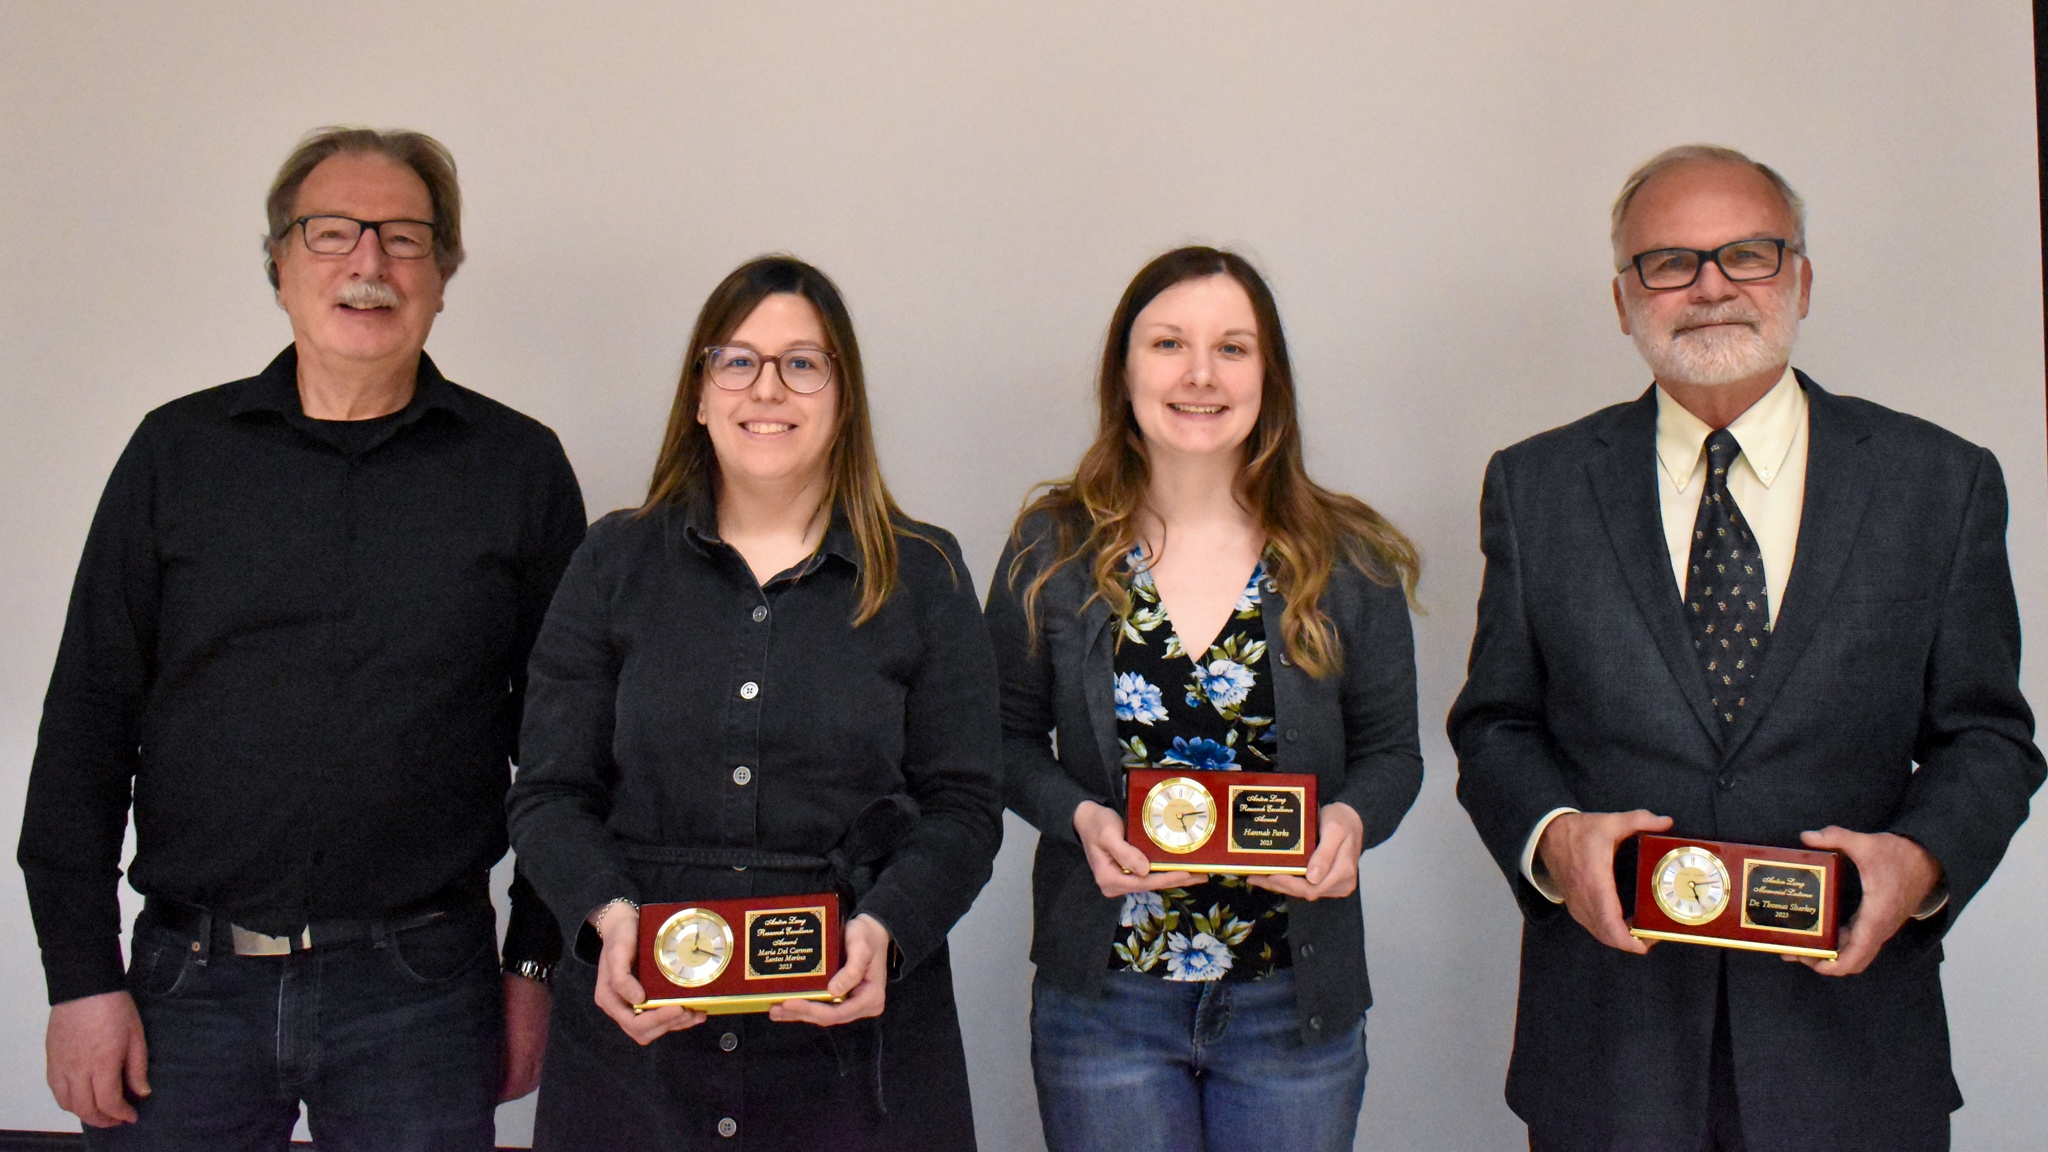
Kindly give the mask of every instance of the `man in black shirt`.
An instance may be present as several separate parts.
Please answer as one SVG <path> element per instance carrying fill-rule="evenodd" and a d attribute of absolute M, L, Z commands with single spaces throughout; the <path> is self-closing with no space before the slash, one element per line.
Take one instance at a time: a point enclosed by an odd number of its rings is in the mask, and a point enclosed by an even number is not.
<path fill-rule="evenodd" d="M 48 1077 L 58 1103 L 81 1118 L 93 1147 L 284 1149 L 303 1100 L 322 1148 L 492 1148 L 494 1104 L 532 1089 L 546 1032 L 545 973 L 560 939 L 525 884 L 516 881 L 501 979 L 487 872 L 507 849 L 502 805 L 516 740 L 527 655 L 555 585 L 586 526 L 581 493 L 557 439 L 545 426 L 446 380 L 422 350 L 462 251 L 454 165 L 441 145 L 418 133 L 329 129 L 310 135 L 283 166 L 269 196 L 268 269 L 295 340 L 261 375 L 181 398 L 148 415 L 116 465 L 87 539 L 44 712 L 18 848 L 49 985 Z M 116 883 L 132 786 L 137 845 L 129 880 L 146 898 L 123 973 Z"/>

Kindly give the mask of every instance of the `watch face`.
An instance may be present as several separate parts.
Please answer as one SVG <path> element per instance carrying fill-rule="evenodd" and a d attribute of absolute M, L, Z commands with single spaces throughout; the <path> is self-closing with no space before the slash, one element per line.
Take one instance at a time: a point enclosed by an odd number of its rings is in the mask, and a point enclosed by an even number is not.
<path fill-rule="evenodd" d="M 1722 914 L 1730 903 L 1730 875 L 1723 861 L 1710 851 L 1698 846 L 1681 846 L 1667 853 L 1657 864 L 1653 877 L 1653 894 L 1658 906 L 1666 916 L 1677 923 L 1696 926 L 1711 922 Z"/>
<path fill-rule="evenodd" d="M 1180 854 L 1195 851 L 1208 841 L 1217 824 L 1217 807 L 1214 798 L 1206 787 L 1190 777 L 1180 776 L 1159 781 L 1147 794 L 1142 810 L 1142 824 L 1150 839 L 1165 852 Z"/>
<path fill-rule="evenodd" d="M 680 910 L 663 923 L 656 936 L 654 950 L 656 965 L 669 983 L 686 988 L 702 986 L 715 980 L 727 967 L 733 949 L 733 934 L 729 923 L 716 913 L 704 908 L 691 907 Z"/>

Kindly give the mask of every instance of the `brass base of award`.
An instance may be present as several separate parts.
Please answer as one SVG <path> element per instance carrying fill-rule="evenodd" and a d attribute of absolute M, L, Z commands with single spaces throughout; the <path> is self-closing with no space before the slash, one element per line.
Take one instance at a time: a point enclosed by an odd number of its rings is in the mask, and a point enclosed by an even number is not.
<path fill-rule="evenodd" d="M 1844 861 L 1838 853 L 1643 834 L 1638 837 L 1639 858 L 1636 903 L 1631 935 L 1646 940 L 1671 941 L 1834 960 L 1837 956 L 1839 880 Z"/>
<path fill-rule="evenodd" d="M 1128 773 L 1126 840 L 1144 851 L 1155 869 L 1241 875 L 1303 875 L 1316 846 L 1318 826 L 1316 777 L 1309 774 L 1143 769 Z"/>
<path fill-rule="evenodd" d="M 795 896 L 717 900 L 646 905 L 640 912 L 640 948 L 635 974 L 648 998 L 635 1011 L 676 1004 L 714 1015 L 764 1012 L 777 1003 L 793 999 L 836 1001 L 826 985 L 844 963 L 838 895 L 824 893 Z"/>

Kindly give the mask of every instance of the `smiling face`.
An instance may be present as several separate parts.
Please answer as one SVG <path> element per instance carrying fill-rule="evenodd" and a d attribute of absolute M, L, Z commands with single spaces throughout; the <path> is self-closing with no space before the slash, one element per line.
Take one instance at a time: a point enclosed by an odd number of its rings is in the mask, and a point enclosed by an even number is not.
<path fill-rule="evenodd" d="M 1625 267 L 1615 281 L 1615 295 L 1622 325 L 1661 384 L 1714 387 L 1777 379 L 1788 362 L 1801 319 L 1806 316 L 1811 284 L 1811 265 L 1788 249 L 1778 274 L 1764 281 L 1730 282 L 1714 263 L 1704 263 L 1695 282 L 1684 289 L 1646 290 L 1633 267 Z M 1642 186 L 1629 206 L 1621 233 L 1619 255 L 1624 261 L 1644 251 L 1672 247 L 1712 250 L 1733 241 L 1760 238 L 1794 239 L 1797 229 L 1785 202 L 1763 175 L 1747 165 L 1713 161 L 1682 164 L 1656 176 Z"/>
<path fill-rule="evenodd" d="M 715 386 L 707 377 L 701 382 L 696 417 L 706 428 L 716 454 L 721 478 L 728 483 L 801 486 L 823 482 L 835 438 L 841 383 L 837 377 L 816 393 L 798 394 L 784 385 L 778 367 L 764 363 L 750 388 L 730 391 Z M 798 349 L 831 350 L 818 310 L 804 297 L 788 292 L 765 297 L 730 336 L 719 342 L 722 347 L 745 347 L 767 356 L 781 356 Z"/>
<path fill-rule="evenodd" d="M 1205 458 L 1239 451 L 1258 421 L 1264 380 L 1254 306 L 1243 286 L 1227 274 L 1218 274 L 1182 281 L 1157 294 L 1139 313 L 1131 329 L 1126 376 L 1130 404 L 1149 454 Z"/>
<path fill-rule="evenodd" d="M 279 301 L 289 316 L 301 358 L 371 364 L 405 361 L 418 355 L 443 304 L 444 275 L 433 258 L 393 259 L 386 255 L 376 235 L 367 230 L 348 255 L 322 255 L 309 251 L 297 226 L 275 244 Z M 371 221 L 399 219 L 434 221 L 433 204 L 426 184 L 410 167 L 381 155 L 341 153 L 320 162 L 301 185 L 292 212 L 293 217 L 327 214 Z"/>

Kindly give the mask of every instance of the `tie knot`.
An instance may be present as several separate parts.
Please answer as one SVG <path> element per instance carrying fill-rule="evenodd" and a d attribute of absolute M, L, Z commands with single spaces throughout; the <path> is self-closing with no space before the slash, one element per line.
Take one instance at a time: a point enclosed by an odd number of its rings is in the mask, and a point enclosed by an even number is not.
<path fill-rule="evenodd" d="M 1706 441 L 1709 486 L 1714 489 L 1724 489 L 1727 482 L 1727 472 L 1741 452 L 1741 447 L 1733 435 L 1726 428 L 1712 431 Z"/>

